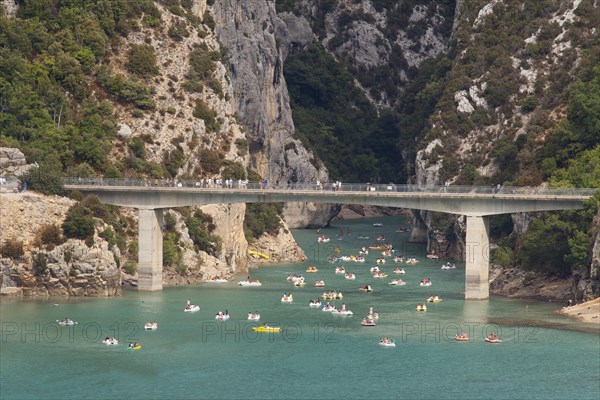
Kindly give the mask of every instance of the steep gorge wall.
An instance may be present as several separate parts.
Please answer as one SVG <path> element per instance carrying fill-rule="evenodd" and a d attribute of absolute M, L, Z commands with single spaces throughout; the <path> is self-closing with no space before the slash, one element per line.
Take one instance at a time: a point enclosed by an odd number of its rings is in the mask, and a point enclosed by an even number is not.
<path fill-rule="evenodd" d="M 250 166 L 270 181 L 272 185 L 286 185 L 288 180 L 306 182 L 326 181 L 328 177 L 326 168 L 295 138 L 289 96 L 282 72 L 289 45 L 304 46 L 310 43 L 311 37 L 296 35 L 292 38 L 285 22 L 276 15 L 274 3 L 263 0 L 219 0 L 211 7 L 216 21 L 216 33 L 222 43 L 229 51 L 228 69 L 233 92 L 232 102 L 250 142 Z M 288 203 L 284 210 L 285 219 L 289 227 L 300 227 L 326 224 L 333 215 L 333 206 L 296 204 Z"/>

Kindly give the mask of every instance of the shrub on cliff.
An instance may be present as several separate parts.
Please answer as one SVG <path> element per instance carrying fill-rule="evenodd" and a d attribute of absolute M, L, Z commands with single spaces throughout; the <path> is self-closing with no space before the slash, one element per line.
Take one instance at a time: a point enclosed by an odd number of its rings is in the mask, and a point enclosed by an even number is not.
<path fill-rule="evenodd" d="M 69 238 L 86 239 L 92 236 L 94 232 L 94 220 L 93 213 L 90 209 L 79 204 L 77 204 L 71 207 L 62 226 L 65 236 Z"/>
<path fill-rule="evenodd" d="M 40 248 L 44 247 L 48 250 L 52 250 L 56 246 L 61 244 L 65 241 L 60 228 L 57 224 L 46 224 L 42 225 L 38 231 L 34 240 L 34 246 Z"/>
<path fill-rule="evenodd" d="M 36 253 L 32 258 L 32 268 L 36 275 L 41 275 L 45 273 L 48 269 L 47 262 L 47 257 L 45 254 L 41 253 Z"/>
<path fill-rule="evenodd" d="M 216 227 L 211 216 L 202 212 L 201 210 L 197 210 L 194 214 L 185 217 L 185 222 L 188 229 L 189 235 L 193 242 L 197 251 L 204 251 L 214 256 L 221 248 L 221 238 L 218 236 L 212 233 Z"/>
<path fill-rule="evenodd" d="M 46 195 L 64 195 L 64 188 L 61 168 L 60 164 L 56 164 L 51 162 L 43 162 L 37 167 L 31 168 L 24 174 L 19 177 L 22 182 L 27 182 L 27 188 Z"/>
<path fill-rule="evenodd" d="M 23 242 L 19 240 L 14 237 L 6 239 L 0 247 L 0 254 L 4 257 L 6 257 L 14 259 L 22 257 L 24 255 Z"/>
<path fill-rule="evenodd" d="M 244 231 L 247 241 L 252 242 L 257 239 L 266 232 L 273 234 L 277 233 L 281 226 L 281 220 L 280 216 L 283 210 L 283 203 L 252 203 L 247 204 L 244 222 Z"/>
<path fill-rule="evenodd" d="M 126 67 L 129 72 L 143 78 L 148 78 L 156 75 L 159 71 L 156 62 L 156 56 L 152 47 L 148 45 L 139 45 L 133 44 L 128 54 L 129 58 Z"/>

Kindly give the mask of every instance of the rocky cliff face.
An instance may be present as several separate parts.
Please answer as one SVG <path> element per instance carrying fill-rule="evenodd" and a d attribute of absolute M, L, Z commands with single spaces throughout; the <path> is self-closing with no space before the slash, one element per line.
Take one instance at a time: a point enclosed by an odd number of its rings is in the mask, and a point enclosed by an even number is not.
<path fill-rule="evenodd" d="M 16 1 L 17 0 L 2 0 L 2 2 L 0 2 L 0 8 L 3 13 L 4 16 L 9 17 L 14 17 L 16 14 L 18 10 L 18 5 Z"/>
<path fill-rule="evenodd" d="M 458 2 L 452 36 L 456 41 L 456 56 L 445 91 L 430 118 L 426 136 L 416 157 L 415 168 L 415 181 L 420 185 L 452 183 L 463 184 L 503 183 L 513 175 L 517 176 L 513 185 L 540 185 L 546 172 L 536 167 L 536 153 L 553 131 L 566 116 L 567 91 L 576 78 L 589 47 L 598 34 L 594 25 L 600 9 L 598 3 L 575 0 L 559 2 L 549 2 L 542 12 L 535 9 L 537 3 L 502 0 Z M 523 233 L 531 216 L 515 216 L 515 230 Z M 503 41 L 497 38 L 509 36 L 511 41 Z M 515 24 L 510 21 L 528 21 Z"/>
<path fill-rule="evenodd" d="M 303 22 L 288 15 L 284 18 L 292 29 L 276 15 L 273 3 L 265 0 L 217 0 L 211 10 L 217 23 L 216 32 L 219 39 L 229 50 L 228 70 L 233 92 L 232 101 L 240 121 L 246 129 L 246 137 L 250 140 L 251 166 L 274 185 L 285 185 L 287 181 L 308 182 L 325 181 L 329 178 L 326 168 L 295 137 L 288 92 L 283 75 L 283 66 L 289 47 L 305 47 L 312 39 Z M 301 227 L 309 225 L 324 225 L 333 216 L 332 207 L 324 205 L 300 205 L 287 203 L 283 213 L 289 227 Z"/>
<path fill-rule="evenodd" d="M 317 0 L 304 0 L 293 5 L 293 13 L 305 16 L 310 23 L 317 39 L 338 59 L 348 60 L 350 70 L 356 78 L 356 82 L 365 92 L 373 103 L 380 108 L 388 108 L 394 105 L 398 91 L 415 76 L 415 72 L 425 59 L 433 57 L 448 50 L 455 11 L 453 2 L 420 1 L 412 2 L 379 2 L 363 0 L 340 0 L 324 2 Z"/>
<path fill-rule="evenodd" d="M 107 242 L 95 235 L 94 244 L 90 249 L 82 240 L 71 240 L 50 250 L 41 250 L 32 244 L 41 226 L 47 224 L 61 224 L 69 208 L 74 202 L 70 199 L 53 196 L 44 196 L 28 192 L 26 193 L 0 193 L 0 203 L 2 212 L 0 216 L 0 244 L 13 237 L 24 243 L 25 256 L 14 260 L 4 258 L 0 259 L 0 285 L 2 295 L 23 296 L 112 296 L 121 294 L 121 272 L 117 261 L 120 257 L 120 250 L 116 247 L 110 248 Z"/>
<path fill-rule="evenodd" d="M 26 159 L 24 155 L 19 149 L 6 147 L 0 147 L 0 176 L 19 176 L 27 172 L 35 164 L 27 164 Z"/>

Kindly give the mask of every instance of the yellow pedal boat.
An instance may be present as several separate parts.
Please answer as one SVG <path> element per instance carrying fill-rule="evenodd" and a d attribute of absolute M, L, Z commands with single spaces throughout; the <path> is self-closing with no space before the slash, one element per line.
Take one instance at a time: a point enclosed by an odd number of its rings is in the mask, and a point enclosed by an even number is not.
<path fill-rule="evenodd" d="M 260 325 L 262 326 L 254 327 L 252 329 L 253 331 L 258 332 L 281 332 L 281 328 L 279 327 L 274 327 L 266 326 Z"/>

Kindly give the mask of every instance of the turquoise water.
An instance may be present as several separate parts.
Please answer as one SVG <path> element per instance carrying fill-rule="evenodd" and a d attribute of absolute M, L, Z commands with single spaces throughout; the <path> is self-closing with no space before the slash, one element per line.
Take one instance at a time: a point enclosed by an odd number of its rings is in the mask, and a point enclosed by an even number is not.
<path fill-rule="evenodd" d="M 167 289 L 160 293 L 126 292 L 122 298 L 98 299 L 1 300 L 0 398 L 283 398 L 455 398 L 600 399 L 600 336 L 568 329 L 547 329 L 542 326 L 583 327 L 580 323 L 555 315 L 556 304 L 493 297 L 490 301 L 465 302 L 461 293 L 464 289 L 464 264 L 457 263 L 458 270 L 443 271 L 439 268 L 446 260 L 427 260 L 420 247 L 403 244 L 409 234 L 395 232 L 395 227 L 406 222 L 392 217 L 379 219 L 385 226 L 374 229 L 371 220 L 342 222 L 351 233 L 336 241 L 339 225 L 320 231 L 333 239 L 326 245 L 316 245 L 317 232 L 305 230 L 293 232 L 311 260 L 301 264 L 264 267 L 252 271 L 252 277 L 262 280 L 261 288 L 240 288 L 235 283 Z M 370 251 L 365 264 L 345 262 L 346 270 L 357 274 L 355 282 L 333 273 L 336 265 L 324 262 L 333 248 L 339 246 L 342 254 L 356 254 L 358 248 L 373 243 L 379 232 L 406 256 L 415 255 L 422 261 L 416 266 L 404 265 L 406 286 L 388 287 L 395 264 L 389 262 L 381 268 L 391 277 L 384 279 L 372 279 L 369 269 L 379 252 Z M 307 306 L 308 300 L 317 297 L 324 289 L 311 287 L 317 278 L 325 281 L 327 290 L 344 290 L 344 303 L 356 315 L 349 317 L 338 317 Z M 245 320 L 248 311 L 261 311 L 262 321 L 285 328 L 282 334 L 255 334 L 250 328 L 258 323 Z M 318 273 L 304 273 L 309 285 L 303 288 L 292 287 L 285 279 L 289 273 L 304 272 L 307 265 L 318 265 Z M 360 327 L 360 321 L 372 304 L 381 315 L 377 327 Z M 428 313 L 417 313 L 414 306 L 435 293 L 445 300 L 438 304 L 428 304 Z M 493 346 L 482 341 L 485 334 L 494 331 L 500 335 L 504 343 Z M 471 342 L 459 343 L 452 339 L 458 329 L 470 332 Z M 396 339 L 396 348 L 385 348 L 376 344 L 382 335 Z M 202 307 L 198 313 L 183 313 L 187 297 Z M 213 320 L 216 311 L 228 309 L 232 319 L 223 323 Z M 58 327 L 53 321 L 67 317 L 79 322 L 75 327 Z M 117 336 L 122 344 L 112 347 L 99 343 L 105 336 Z M 143 332 L 143 323 L 149 320 L 159 322 L 156 332 Z M 143 344 L 140 351 L 127 351 L 126 342 L 135 340 Z M 356 288 L 369 282 L 376 291 L 363 295 Z M 279 302 L 283 292 L 294 293 L 292 305 Z M 426 289 L 417 284 L 427 276 L 434 284 Z"/>

